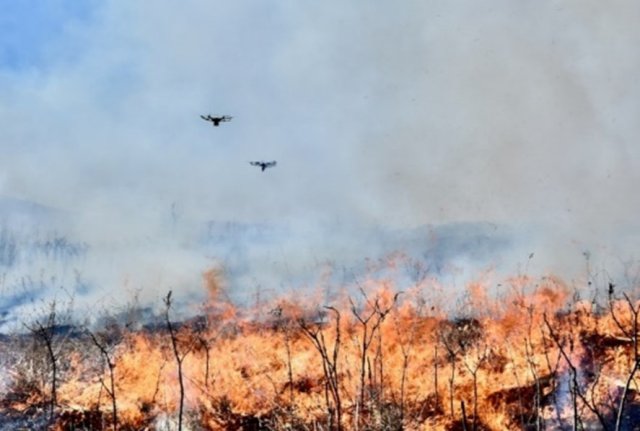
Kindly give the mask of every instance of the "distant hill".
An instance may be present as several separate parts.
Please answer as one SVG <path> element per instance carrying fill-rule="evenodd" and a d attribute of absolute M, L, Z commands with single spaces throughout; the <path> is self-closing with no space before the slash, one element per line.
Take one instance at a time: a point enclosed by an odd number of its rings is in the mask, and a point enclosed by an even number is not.
<path fill-rule="evenodd" d="M 400 253 L 414 262 L 420 262 L 429 275 L 437 276 L 449 273 L 453 268 L 481 269 L 498 262 L 518 238 L 515 231 L 507 226 L 500 226 L 490 223 L 457 223 L 438 225 L 427 225 L 411 228 L 390 228 L 382 226 L 365 227 L 340 224 L 298 227 L 243 223 L 218 223 L 210 222 L 203 233 L 201 246 L 206 254 L 219 260 L 224 267 L 226 276 L 238 285 L 255 284 L 275 284 L 283 282 L 308 283 L 325 269 L 333 267 L 335 277 L 347 277 L 333 281 L 349 280 L 349 276 L 343 274 L 364 274 L 372 269 L 371 261 L 384 260 L 389 256 Z"/>
<path fill-rule="evenodd" d="M 2 226 L 14 229 L 31 228 L 38 226 L 49 226 L 53 229 L 63 215 L 63 211 L 49 207 L 33 202 L 5 196 L 0 196 L 0 226 Z"/>

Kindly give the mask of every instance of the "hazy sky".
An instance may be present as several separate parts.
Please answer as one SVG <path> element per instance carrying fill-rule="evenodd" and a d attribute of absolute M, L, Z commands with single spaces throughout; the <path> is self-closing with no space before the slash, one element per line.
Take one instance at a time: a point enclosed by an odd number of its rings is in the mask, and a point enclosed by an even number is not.
<path fill-rule="evenodd" d="M 344 222 L 400 227 L 463 221 L 550 225 L 572 237 L 606 241 L 622 231 L 637 234 L 640 205 L 640 79 L 640 2 L 634 1 L 573 0 L 407 1 L 394 3 L 378 1 L 153 1 L 0 0 L 0 193 L 73 212 L 77 234 L 92 241 L 119 241 L 163 235 L 174 203 L 176 218 L 185 221 L 226 220 L 287 223 Z M 234 115 L 234 120 L 215 129 L 198 117 L 204 113 Z M 278 160 L 278 166 L 263 173 L 246 163 L 253 159 Z"/>

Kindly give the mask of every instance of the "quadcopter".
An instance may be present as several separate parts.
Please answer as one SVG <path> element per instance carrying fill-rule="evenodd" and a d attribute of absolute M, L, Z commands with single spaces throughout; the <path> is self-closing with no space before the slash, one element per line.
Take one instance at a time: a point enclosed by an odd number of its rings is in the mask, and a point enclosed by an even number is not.
<path fill-rule="evenodd" d="M 252 162 L 248 162 L 253 166 L 260 166 L 263 172 L 268 168 L 276 166 L 277 162 L 275 161 L 266 162 L 262 161 L 250 161 Z"/>
<path fill-rule="evenodd" d="M 214 127 L 218 127 L 221 122 L 226 122 L 230 121 L 234 117 L 225 115 L 216 117 L 212 117 L 211 115 L 207 115 L 207 116 L 200 115 L 200 116 L 203 120 L 212 122 Z"/>

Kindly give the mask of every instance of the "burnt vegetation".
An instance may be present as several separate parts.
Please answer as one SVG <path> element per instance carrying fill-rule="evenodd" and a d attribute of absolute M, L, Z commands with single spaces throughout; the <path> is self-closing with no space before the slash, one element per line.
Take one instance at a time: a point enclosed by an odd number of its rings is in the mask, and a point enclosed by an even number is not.
<path fill-rule="evenodd" d="M 604 301 L 581 301 L 558 279 L 515 278 L 501 295 L 468 297 L 458 312 L 444 311 L 436 299 L 425 299 L 429 281 L 422 276 L 412 289 L 400 293 L 383 283 L 371 283 L 319 307 L 283 299 L 269 304 L 269 313 L 236 308 L 219 294 L 216 304 L 208 304 L 201 315 L 185 321 L 172 311 L 175 298 L 168 294 L 150 326 L 135 321 L 136 310 L 100 318 L 98 326 L 73 323 L 68 307 L 52 301 L 24 325 L 24 331 L 0 338 L 0 430 L 19 429 L 87 430 L 414 430 L 556 430 L 573 429 L 632 430 L 640 420 L 640 342 L 640 304 L 631 285 L 625 291 L 609 283 L 601 288 Z"/>

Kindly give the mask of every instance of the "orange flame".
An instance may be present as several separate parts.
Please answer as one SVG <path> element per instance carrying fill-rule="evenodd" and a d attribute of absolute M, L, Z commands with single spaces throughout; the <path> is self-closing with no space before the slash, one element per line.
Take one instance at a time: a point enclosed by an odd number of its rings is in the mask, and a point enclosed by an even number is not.
<path fill-rule="evenodd" d="M 289 429 L 299 425 L 337 428 L 338 409 L 343 430 L 400 424 L 406 429 L 460 430 L 464 421 L 469 429 L 519 429 L 540 425 L 552 430 L 571 424 L 577 411 L 583 424 L 614 423 L 626 387 L 626 405 L 639 403 L 635 387 L 640 381 L 634 368 L 640 355 L 638 343 L 639 304 L 626 297 L 612 298 L 604 308 L 572 298 L 569 287 L 557 277 L 513 277 L 498 286 L 492 295 L 489 275 L 468 285 L 461 316 L 445 316 L 441 301 L 432 295 L 443 290 L 436 281 L 425 279 L 400 294 L 392 280 L 364 280 L 358 293 L 343 292 L 329 310 L 306 302 L 303 298 L 276 298 L 270 306 L 271 312 L 261 322 L 246 318 L 225 297 L 221 273 L 214 270 L 203 273 L 204 286 L 209 294 L 205 319 L 181 323 L 175 336 L 178 350 L 183 356 L 182 369 L 185 403 L 185 420 L 204 429 L 238 429 L 265 421 L 274 429 Z M 168 331 L 162 330 L 128 332 L 112 349 L 119 427 L 126 429 L 176 417 L 180 399 L 179 371 Z M 100 355 L 87 349 L 70 353 L 66 358 L 66 371 L 58 389 L 59 404 L 64 409 L 103 412 L 107 425 L 111 406 L 106 388 L 109 376 L 99 365 Z"/>

